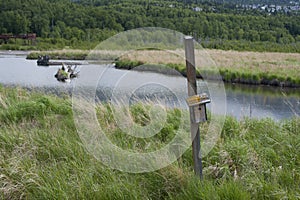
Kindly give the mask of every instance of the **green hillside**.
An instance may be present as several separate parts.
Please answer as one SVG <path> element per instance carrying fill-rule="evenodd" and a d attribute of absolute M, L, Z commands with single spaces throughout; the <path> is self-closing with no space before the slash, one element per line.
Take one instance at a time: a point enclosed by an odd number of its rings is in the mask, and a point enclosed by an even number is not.
<path fill-rule="evenodd" d="M 183 33 L 187 35 L 192 35 L 205 47 L 223 49 L 250 50 L 265 51 L 265 49 L 272 51 L 299 52 L 300 34 L 300 16 L 296 13 L 268 13 L 255 10 L 239 10 L 227 4 L 209 3 L 188 4 L 181 1 L 151 1 L 141 0 L 99 1 L 79 1 L 59 0 L 55 1 L 45 0 L 33 0 L 29 1 L 9 0 L 0 0 L 1 13 L 0 14 L 0 33 L 18 34 L 31 33 L 36 33 L 40 39 L 40 43 L 49 44 L 43 46 L 44 50 L 51 47 L 62 48 L 65 46 L 80 47 L 92 48 L 97 43 L 119 32 L 141 27 L 161 27 L 175 30 Z M 194 10 L 197 7 L 202 10 Z"/>

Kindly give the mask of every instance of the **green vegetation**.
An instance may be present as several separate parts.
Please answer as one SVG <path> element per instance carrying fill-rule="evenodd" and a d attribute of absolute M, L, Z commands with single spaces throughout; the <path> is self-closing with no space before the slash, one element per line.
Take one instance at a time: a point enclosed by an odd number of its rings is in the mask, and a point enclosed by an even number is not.
<path fill-rule="evenodd" d="M 43 51 L 33 51 L 28 54 L 26 58 L 26 59 L 30 59 L 37 60 L 39 55 L 47 55 L 52 59 L 56 59 L 61 60 L 59 59 L 66 60 L 83 60 L 104 61 L 114 61 L 121 53 L 121 51 L 108 51 L 102 50 L 98 51 L 78 50 L 66 49 L 62 49 L 64 50 Z"/>
<path fill-rule="evenodd" d="M 77 41 L 79 40 L 73 41 L 74 42 L 61 38 L 44 38 L 38 37 L 36 41 L 32 43 L 22 39 L 10 40 L 6 43 L 4 43 L 0 39 L 0 49 L 3 50 L 12 50 L 27 51 L 32 50 L 34 51 L 51 50 L 63 49 L 72 47 L 74 49 L 81 49 L 85 50 L 94 48 L 96 44 L 92 42 L 84 41 Z"/>
<path fill-rule="evenodd" d="M 176 75 L 180 74 L 184 76 L 186 76 L 186 66 L 181 64 L 167 63 L 166 65 L 162 64 L 147 64 L 140 61 L 123 60 L 121 59 L 122 60 L 118 60 L 114 63 L 117 64 L 114 66 L 118 69 L 122 69 L 131 70 L 131 69 L 143 71 L 149 71 L 166 74 L 169 75 Z M 199 70 L 196 70 L 196 77 L 198 78 L 202 78 L 202 77 Z"/>
<path fill-rule="evenodd" d="M 300 160 L 299 156 L 300 146 L 300 119 L 297 118 L 279 122 L 275 122 L 269 119 L 257 120 L 248 118 L 238 121 L 231 117 L 227 117 L 221 136 L 213 150 L 203 159 L 204 171 L 204 182 L 199 181 L 193 174 L 192 167 L 191 148 L 186 152 L 179 161 L 163 169 L 148 173 L 132 174 L 117 171 L 104 166 L 84 149 L 77 134 L 72 115 L 71 104 L 69 97 L 59 98 L 54 96 L 31 92 L 21 89 L 7 88 L 0 86 L 0 169 L 0 198 L 5 199 L 242 199 L 298 199 L 300 194 Z M 176 109 L 169 109 L 165 126 L 157 136 L 144 140 L 130 137 L 119 128 L 113 118 L 112 112 L 113 106 L 109 104 L 99 104 L 97 107 L 99 123 L 104 127 L 112 141 L 117 145 L 124 148 L 132 148 L 140 152 L 145 151 L 146 141 L 151 142 L 153 148 L 162 146 L 172 138 L 178 128 L 178 117 L 185 116 L 187 112 Z M 142 125 L 149 123 L 147 105 L 139 104 L 132 106 L 130 110 L 135 122 Z M 201 129 L 204 134 L 208 124 L 203 124 Z"/>
<path fill-rule="evenodd" d="M 227 69 L 220 69 L 219 72 L 222 78 L 225 82 L 234 83 L 238 83 L 256 85 L 260 84 L 265 85 L 277 86 L 290 87 L 300 87 L 300 77 L 293 77 L 295 78 L 287 77 L 283 76 L 285 75 L 259 72 L 246 72 Z M 214 77 L 214 71 L 204 70 L 202 73 L 209 79 L 213 79 Z"/>
<path fill-rule="evenodd" d="M 266 72 L 258 71 L 246 71 L 242 69 L 224 68 L 220 67 L 220 69 L 216 70 L 212 70 L 208 68 L 201 68 L 203 69 L 197 68 L 196 74 L 197 78 L 203 78 L 209 80 L 218 80 L 220 75 L 223 81 L 231 83 L 239 83 L 243 84 L 256 85 L 260 84 L 263 85 L 267 85 L 287 87 L 300 87 L 300 77 L 296 73 L 293 77 L 282 75 L 279 73 Z M 152 71 L 160 73 L 169 74 L 169 75 L 176 74 L 171 69 L 175 70 L 181 74 L 181 75 L 186 76 L 186 66 L 182 64 L 175 64 L 171 63 L 163 64 L 146 64 L 141 61 L 121 60 L 116 61 L 116 69 L 125 69 L 129 70 L 134 69 L 148 71 Z"/>
<path fill-rule="evenodd" d="M 164 1 L 126 0 L 98 1 L 82 0 L 78 1 L 60 0 L 55 1 L 45 0 L 22 1 L 14 0 L 0 0 L 1 14 L 0 33 L 17 34 L 36 33 L 39 38 L 35 46 L 29 47 L 24 46 L 20 43 L 15 45 L 13 41 L 9 41 L 13 44 L 0 45 L 0 49 L 29 49 L 38 50 L 61 49 L 67 46 L 71 48 L 90 49 L 100 42 L 120 32 L 142 27 L 162 27 L 181 32 L 187 35 L 193 35 L 196 40 L 205 47 L 209 48 L 263 51 L 300 52 L 299 48 L 300 36 L 300 15 L 296 13 L 291 13 L 277 12 L 270 15 L 264 12 L 260 12 L 253 10 L 237 10 L 234 5 L 214 2 L 188 1 Z M 203 11 L 195 11 L 194 7 L 200 7 Z M 4 43 L 8 41 L 0 41 Z"/>
<path fill-rule="evenodd" d="M 76 60 L 85 60 L 85 59 L 88 54 L 88 52 L 86 51 L 77 51 L 73 50 L 75 51 L 41 51 L 31 52 L 31 53 L 27 55 L 26 59 L 30 59 L 34 60 L 38 59 L 38 56 L 43 55 L 47 55 L 52 59 L 60 59 L 65 60 L 63 59 Z"/>

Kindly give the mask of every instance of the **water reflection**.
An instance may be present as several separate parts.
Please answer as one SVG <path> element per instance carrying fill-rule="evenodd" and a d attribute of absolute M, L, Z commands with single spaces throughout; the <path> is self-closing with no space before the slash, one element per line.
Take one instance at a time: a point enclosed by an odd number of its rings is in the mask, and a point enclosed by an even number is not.
<path fill-rule="evenodd" d="M 75 82 L 83 83 L 88 91 L 89 84 L 95 84 L 88 78 L 96 71 L 105 75 L 99 78 L 96 94 L 97 94 L 97 100 L 104 101 L 109 101 L 114 97 L 122 97 L 127 96 L 129 103 L 134 103 L 140 100 L 160 99 L 164 101 L 167 106 L 187 108 L 186 104 L 182 103 L 187 96 L 187 85 L 185 77 L 175 76 L 169 76 L 148 72 L 143 72 L 116 70 L 113 66 L 101 65 L 90 65 L 80 66 L 80 68 L 88 67 L 89 70 L 82 70 L 78 79 L 67 84 L 58 82 L 54 76 L 57 71 L 61 66 L 42 67 L 38 67 L 35 60 L 26 60 L 24 55 L 12 55 L 0 54 L 0 83 L 7 85 L 15 85 L 37 90 L 41 90 L 59 95 L 71 94 Z M 225 100 L 227 107 L 227 114 L 234 116 L 240 119 L 245 116 L 259 118 L 270 117 L 277 120 L 294 117 L 300 115 L 300 89 L 285 88 L 261 86 L 252 86 L 225 84 L 226 94 L 226 100 L 221 97 L 214 100 L 216 105 L 221 104 Z M 198 82 L 198 93 L 207 92 L 206 82 Z M 218 95 L 222 88 L 216 83 L 210 83 L 213 90 Z M 142 85 L 140 84 L 148 80 L 147 84 Z"/>
<path fill-rule="evenodd" d="M 289 118 L 295 116 L 299 116 L 300 112 L 300 106 L 299 102 L 300 98 L 300 93 L 299 89 L 284 88 L 263 86 L 258 87 L 256 86 L 232 85 L 226 85 L 226 91 L 228 103 L 228 113 L 229 113 L 240 118 L 243 116 L 264 118 L 265 117 L 270 117 L 276 119 L 280 119 Z"/>

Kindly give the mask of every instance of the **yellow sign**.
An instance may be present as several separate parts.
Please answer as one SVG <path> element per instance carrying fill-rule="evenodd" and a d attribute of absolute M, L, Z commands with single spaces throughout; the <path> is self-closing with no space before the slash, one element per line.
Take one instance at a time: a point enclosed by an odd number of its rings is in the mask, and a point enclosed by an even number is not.
<path fill-rule="evenodd" d="M 186 100 L 189 106 L 193 106 L 205 103 L 209 103 L 210 101 L 210 100 L 207 94 L 205 93 L 198 95 L 194 95 L 187 98 L 187 100 Z"/>
<path fill-rule="evenodd" d="M 195 96 L 191 96 L 187 98 L 187 103 L 190 105 L 200 103 L 201 99 L 199 95 L 193 95 Z"/>

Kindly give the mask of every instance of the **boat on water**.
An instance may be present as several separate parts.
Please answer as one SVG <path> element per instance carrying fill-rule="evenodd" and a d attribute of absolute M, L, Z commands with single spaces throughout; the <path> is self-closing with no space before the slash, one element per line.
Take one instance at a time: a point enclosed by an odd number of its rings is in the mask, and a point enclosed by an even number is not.
<path fill-rule="evenodd" d="M 62 64 L 62 67 L 58 69 L 57 73 L 54 76 L 58 81 L 63 82 L 70 82 L 71 80 L 72 79 L 78 77 L 79 71 L 76 70 L 77 66 L 76 64 L 75 67 L 70 66 L 72 65 L 67 65 L 67 66 L 64 64 Z"/>
<path fill-rule="evenodd" d="M 62 64 L 69 65 L 83 65 L 83 63 L 75 62 L 71 62 L 65 61 L 67 62 L 63 61 L 65 62 L 59 61 L 50 61 L 50 57 L 47 55 L 43 55 L 45 56 L 38 56 L 37 65 L 40 66 L 51 66 L 64 65 Z"/>

